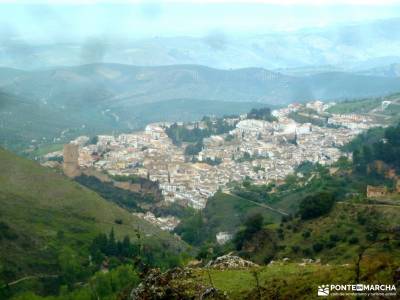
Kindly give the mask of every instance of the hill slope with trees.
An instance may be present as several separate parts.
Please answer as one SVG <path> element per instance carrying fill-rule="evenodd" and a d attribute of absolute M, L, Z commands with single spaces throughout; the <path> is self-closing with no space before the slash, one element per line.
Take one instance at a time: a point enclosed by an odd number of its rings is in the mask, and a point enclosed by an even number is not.
<path fill-rule="evenodd" d="M 179 263 L 179 253 L 186 251 L 188 247 L 178 239 L 148 223 L 134 216 L 127 211 L 103 199 L 99 195 L 56 172 L 40 166 L 36 163 L 16 156 L 0 148 L 0 266 L 0 281 L 1 285 L 26 277 L 32 277 L 26 283 L 29 288 L 46 294 L 50 289 L 53 293 L 63 285 L 72 285 L 77 282 L 87 280 L 99 267 L 90 260 L 89 253 L 94 239 L 100 234 L 108 234 L 112 231 L 116 241 L 122 241 L 126 236 L 136 245 L 140 242 L 146 249 L 148 255 L 152 255 L 153 264 L 166 267 L 171 267 Z M 2 287 L 1 292 L 13 293 L 14 289 L 5 291 Z M 41 276 L 53 278 L 40 281 Z M 15 287 L 23 289 L 25 282 Z M 31 287 L 32 279 L 35 284 Z"/>

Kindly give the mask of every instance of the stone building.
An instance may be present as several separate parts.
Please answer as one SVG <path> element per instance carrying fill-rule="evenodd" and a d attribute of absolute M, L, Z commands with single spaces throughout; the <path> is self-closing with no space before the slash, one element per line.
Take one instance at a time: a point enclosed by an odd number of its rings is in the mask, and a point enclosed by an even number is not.
<path fill-rule="evenodd" d="M 76 144 L 66 144 L 64 145 L 63 154 L 63 171 L 66 176 L 73 178 L 81 175 L 81 171 L 80 171 L 78 162 L 79 154 L 79 146 Z"/>
<path fill-rule="evenodd" d="M 386 186 L 374 186 L 368 185 L 367 188 L 367 197 L 370 198 L 374 198 L 378 197 L 378 198 L 386 195 L 388 191 Z"/>

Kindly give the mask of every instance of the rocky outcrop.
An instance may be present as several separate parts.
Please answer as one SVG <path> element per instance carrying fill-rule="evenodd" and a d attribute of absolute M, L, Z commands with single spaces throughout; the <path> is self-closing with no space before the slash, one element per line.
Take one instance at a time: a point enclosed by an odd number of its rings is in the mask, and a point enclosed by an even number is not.
<path fill-rule="evenodd" d="M 204 299 L 227 299 L 225 295 L 213 287 L 209 287 L 204 285 L 196 279 L 192 269 L 186 268 L 175 268 L 163 273 L 158 269 L 153 269 L 149 271 L 138 287 L 132 290 L 129 296 L 128 300 L 150 300 L 163 299 L 167 300 L 172 299 L 180 300 L 197 299 L 201 300 Z"/>
<path fill-rule="evenodd" d="M 210 268 L 222 270 L 227 269 L 242 269 L 247 268 L 258 267 L 258 265 L 250 261 L 245 260 L 237 256 L 231 255 L 232 254 L 228 254 L 223 256 L 219 257 L 214 260 L 211 261 L 205 266 Z"/>

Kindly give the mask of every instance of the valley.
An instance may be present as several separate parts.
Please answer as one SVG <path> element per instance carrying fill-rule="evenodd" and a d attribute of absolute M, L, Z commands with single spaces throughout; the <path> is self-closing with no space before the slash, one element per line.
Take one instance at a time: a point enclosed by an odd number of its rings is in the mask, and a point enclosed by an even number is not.
<path fill-rule="evenodd" d="M 193 65 L 183 65 L 156 67 L 143 67 L 102 63 L 71 67 L 62 67 L 39 71 L 24 71 L 5 68 L 0 69 L 0 122 L 1 146 L 35 157 L 35 149 L 42 148 L 54 143 L 64 143 L 71 139 L 80 135 L 93 135 L 109 132 L 119 133 L 143 129 L 147 124 L 160 121 L 169 122 L 187 122 L 197 120 L 206 115 L 220 116 L 245 113 L 251 109 L 268 105 L 272 108 L 285 106 L 294 101 L 302 103 L 316 99 L 327 101 L 379 96 L 391 94 L 399 91 L 399 77 L 387 77 L 341 72 L 324 72 L 311 75 L 293 76 L 258 68 L 252 68 L 232 70 L 222 70 Z"/>
<path fill-rule="evenodd" d="M 400 291 L 400 6 L 397 0 L 301 1 L 250 0 L 60 1 L 0 1 L 0 300 L 256 300 L 363 299 L 380 300 L 399 299 Z"/>

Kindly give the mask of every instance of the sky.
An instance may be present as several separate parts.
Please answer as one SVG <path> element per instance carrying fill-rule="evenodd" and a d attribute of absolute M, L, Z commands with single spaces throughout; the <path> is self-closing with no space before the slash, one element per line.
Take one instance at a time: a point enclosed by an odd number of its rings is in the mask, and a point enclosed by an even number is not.
<path fill-rule="evenodd" d="M 120 0 L 112 1 L 90 0 L 19 0 L 0 0 L 0 38 L 5 39 L 46 40 L 60 41 L 65 40 L 80 40 L 92 37 L 133 39 L 159 37 L 186 36 L 200 37 L 215 33 L 221 33 L 229 35 L 252 34 L 261 34 L 279 31 L 293 31 L 305 28 L 331 26 L 400 17 L 400 0 L 329 0 L 325 1 L 309 0 L 156 0 L 143 1 L 137 0 Z"/>

